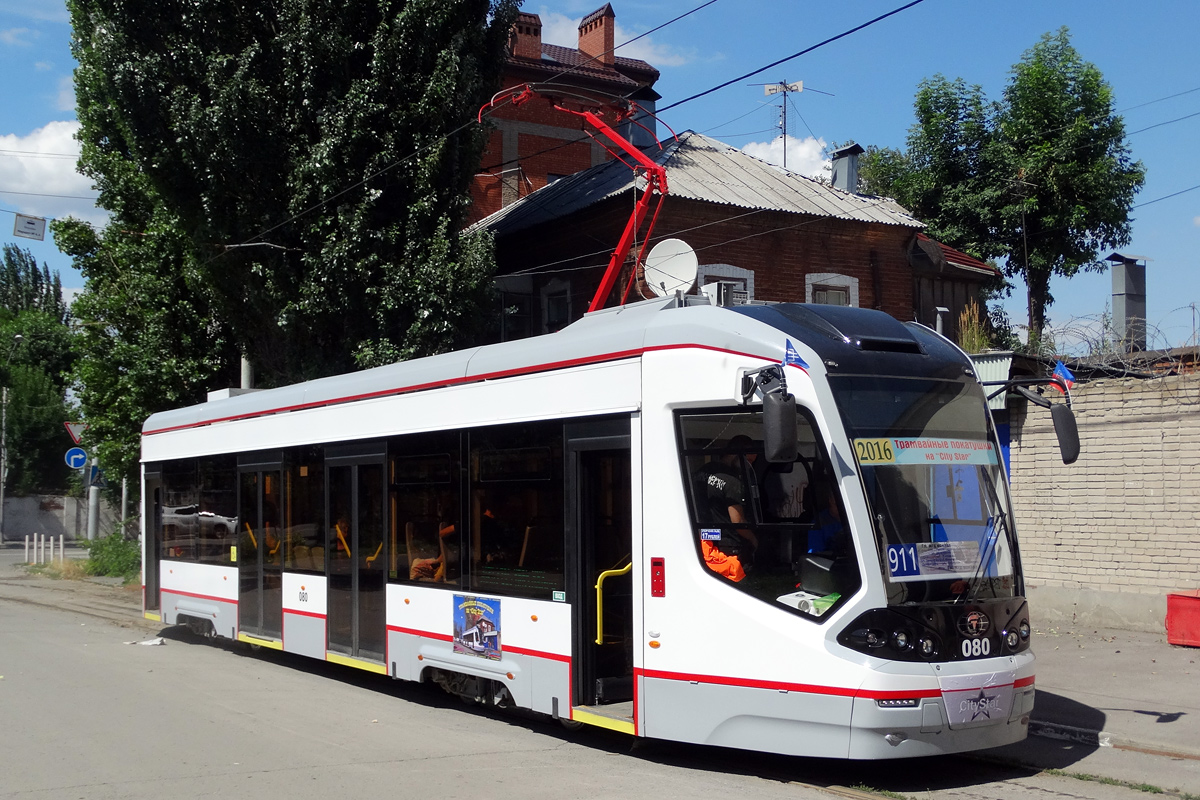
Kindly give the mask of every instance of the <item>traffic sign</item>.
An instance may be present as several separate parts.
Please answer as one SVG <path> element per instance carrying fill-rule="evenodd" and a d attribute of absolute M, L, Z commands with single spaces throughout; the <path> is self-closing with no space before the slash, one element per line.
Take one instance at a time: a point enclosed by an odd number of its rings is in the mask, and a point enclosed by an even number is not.
<path fill-rule="evenodd" d="M 80 447 L 74 447 L 65 452 L 65 461 L 68 467 L 72 469 L 79 469 L 86 465 L 88 458 L 86 451 Z"/>
<path fill-rule="evenodd" d="M 104 476 L 104 471 L 100 468 L 94 465 L 92 465 L 90 473 L 90 477 L 88 483 L 88 487 L 103 488 L 107 488 L 107 482 Z"/>
<path fill-rule="evenodd" d="M 68 432 L 75 444 L 81 444 L 81 433 L 88 427 L 87 423 L 73 422 L 63 422 Z"/>

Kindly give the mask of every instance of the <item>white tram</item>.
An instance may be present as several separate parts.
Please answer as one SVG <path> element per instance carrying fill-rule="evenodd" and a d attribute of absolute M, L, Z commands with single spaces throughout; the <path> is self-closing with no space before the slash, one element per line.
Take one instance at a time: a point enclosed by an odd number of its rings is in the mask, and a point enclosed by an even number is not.
<path fill-rule="evenodd" d="M 1034 657 L 1005 471 L 982 387 L 963 353 L 929 329 L 868 310 L 800 305 L 717 307 L 666 299 L 595 312 L 558 333 L 223 399 L 151 416 L 142 431 L 145 616 L 169 624 L 416 681 L 434 681 L 458 695 L 648 737 L 801 755 L 863 759 L 920 756 L 1004 745 L 1024 738 L 1034 700 Z"/>

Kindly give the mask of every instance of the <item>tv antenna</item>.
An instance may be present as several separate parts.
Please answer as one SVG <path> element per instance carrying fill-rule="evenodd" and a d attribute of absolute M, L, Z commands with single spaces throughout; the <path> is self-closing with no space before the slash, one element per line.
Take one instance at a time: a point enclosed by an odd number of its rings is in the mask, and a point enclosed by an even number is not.
<path fill-rule="evenodd" d="M 799 93 L 805 90 L 803 81 L 790 82 L 782 81 L 776 83 L 760 84 L 749 84 L 764 86 L 764 96 L 771 96 L 782 93 L 781 112 L 781 123 L 783 142 L 783 169 L 787 168 L 786 158 L 787 146 L 787 121 L 788 93 Z M 808 91 L 835 96 L 831 93 L 809 87 Z"/>

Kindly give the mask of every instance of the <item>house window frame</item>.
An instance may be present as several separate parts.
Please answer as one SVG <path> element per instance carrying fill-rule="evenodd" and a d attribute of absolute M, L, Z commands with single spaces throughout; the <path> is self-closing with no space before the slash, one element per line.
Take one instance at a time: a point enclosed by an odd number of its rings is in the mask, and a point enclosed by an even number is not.
<path fill-rule="evenodd" d="M 814 303 L 814 290 L 818 287 L 838 288 L 847 290 L 849 298 L 849 307 L 860 307 L 859 284 L 858 278 L 837 273 L 812 273 L 805 276 L 805 303 Z"/>

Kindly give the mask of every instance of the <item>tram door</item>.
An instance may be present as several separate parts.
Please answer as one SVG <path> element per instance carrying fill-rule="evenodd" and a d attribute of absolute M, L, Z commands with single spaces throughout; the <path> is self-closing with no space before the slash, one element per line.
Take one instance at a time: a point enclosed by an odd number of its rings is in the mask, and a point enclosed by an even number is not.
<path fill-rule="evenodd" d="M 239 577 L 239 627 L 241 632 L 276 639 L 281 639 L 283 536 L 281 525 L 281 469 L 242 469 L 239 473 L 238 561 Z"/>
<path fill-rule="evenodd" d="M 574 610 L 574 697 L 577 705 L 600 706 L 628 703 L 633 700 L 633 653 L 634 643 L 633 588 L 637 577 L 633 574 L 630 440 L 628 435 L 568 439 L 568 541 L 578 547 L 571 590 Z"/>
<path fill-rule="evenodd" d="M 340 456 L 326 454 L 327 482 L 327 500 L 328 650 L 355 658 L 383 662 L 385 655 L 386 623 L 386 586 L 388 555 L 386 551 L 384 508 L 386 492 L 383 451 L 380 446 L 377 453 Z"/>
<path fill-rule="evenodd" d="M 163 509 L 161 472 L 156 471 L 152 472 L 148 469 L 144 477 L 143 541 L 144 565 L 144 607 L 146 611 L 158 611 L 160 607 L 160 570 L 162 507 Z"/>

